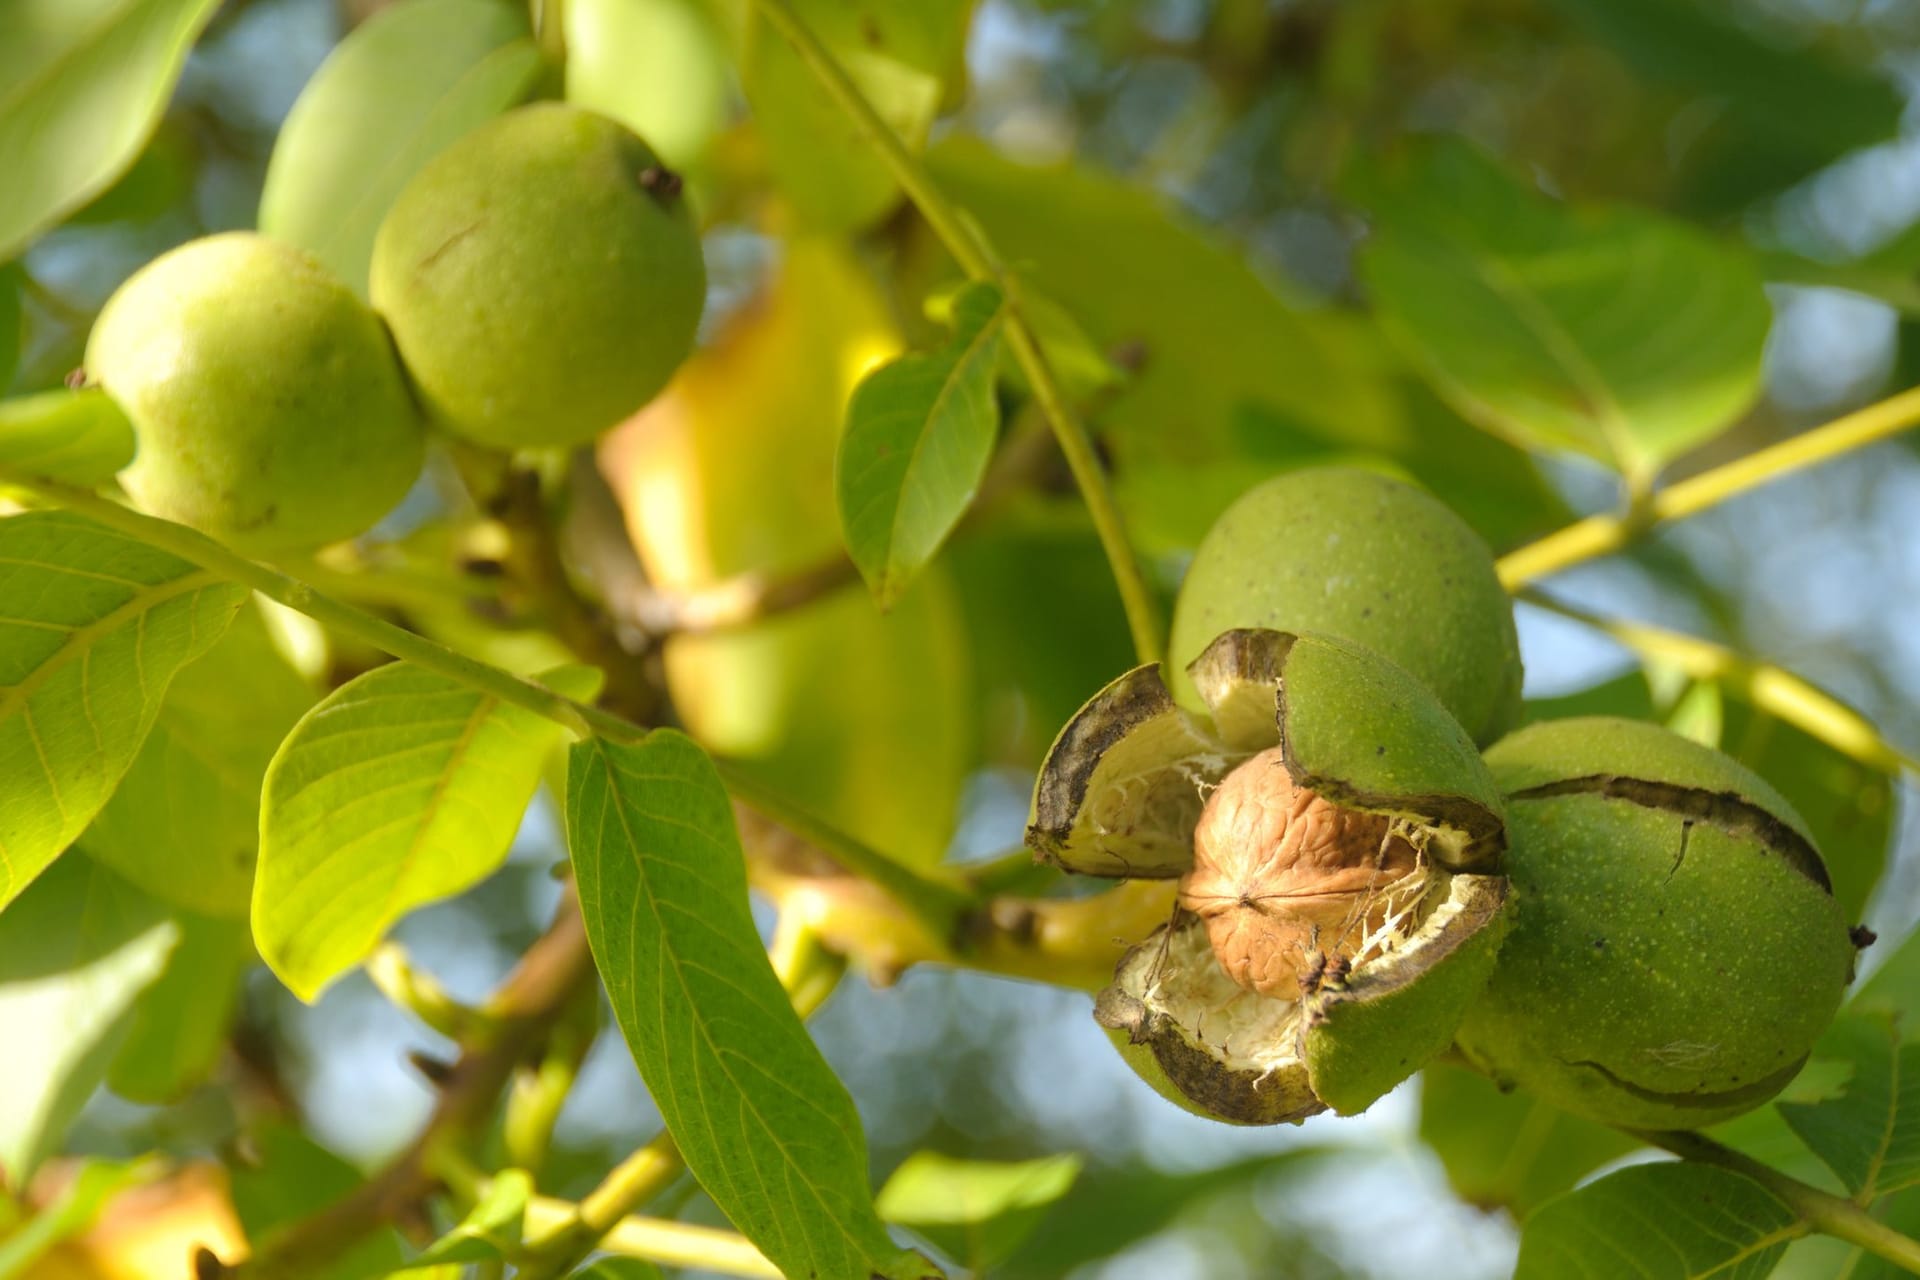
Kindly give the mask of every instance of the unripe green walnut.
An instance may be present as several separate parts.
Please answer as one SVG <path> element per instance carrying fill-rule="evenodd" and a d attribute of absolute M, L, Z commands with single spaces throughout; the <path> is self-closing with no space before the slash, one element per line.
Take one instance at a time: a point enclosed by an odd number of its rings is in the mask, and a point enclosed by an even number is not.
<path fill-rule="evenodd" d="M 1486 756 L 1507 797 L 1515 919 L 1494 976 L 1462 1024 L 1458 1046 L 1485 1073 L 1601 1123 L 1641 1128 L 1692 1128 L 1717 1122 L 1765 1102 L 1789 1082 L 1839 1007 L 1857 951 L 1804 822 L 1771 786 L 1736 761 L 1653 724 L 1606 718 L 1578 718 L 1531 725 L 1496 744 Z"/>
<path fill-rule="evenodd" d="M 125 410 L 139 439 L 137 456 L 120 480 L 142 510 L 194 526 L 243 552 L 268 553 L 316 546 L 362 532 L 397 504 L 417 477 L 423 457 L 422 424 L 379 318 L 317 260 L 303 251 L 251 233 L 227 233 L 197 240 L 163 255 L 136 273 L 108 301 L 90 335 L 84 368 Z"/>
<path fill-rule="evenodd" d="M 1314 466 L 1277 476 L 1249 490 L 1221 515 L 1203 540 L 1182 585 L 1174 614 L 1168 663 L 1171 688 L 1180 704 L 1198 710 L 1197 696 L 1183 669 L 1221 633 L 1240 627 L 1323 633 L 1366 646 L 1399 664 L 1425 683 L 1478 743 L 1490 742 L 1514 722 L 1520 702 L 1521 666 L 1510 601 L 1499 582 L 1490 551 L 1480 537 L 1445 505 L 1418 488 L 1370 471 Z"/>
<path fill-rule="evenodd" d="M 698 237 L 676 179 L 642 140 L 614 120 L 558 102 L 518 108 L 474 130 L 439 154 L 408 183 L 377 232 L 370 278 L 371 299 L 387 320 L 424 404 L 435 421 L 457 435 L 497 448 L 568 446 L 585 442 L 634 412 L 660 391 L 691 348 L 704 299 L 705 273 Z"/>

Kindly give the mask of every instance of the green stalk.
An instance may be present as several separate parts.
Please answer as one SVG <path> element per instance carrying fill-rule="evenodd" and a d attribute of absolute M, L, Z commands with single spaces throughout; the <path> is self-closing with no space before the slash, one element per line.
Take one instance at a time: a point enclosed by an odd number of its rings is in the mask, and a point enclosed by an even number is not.
<path fill-rule="evenodd" d="M 1086 504 L 1107 559 L 1127 617 L 1134 647 L 1141 662 L 1158 661 L 1164 651 L 1157 606 L 1125 531 L 1124 524 L 1087 431 L 1072 410 L 1026 318 L 1017 280 L 999 266 L 981 234 L 947 198 L 834 57 L 785 0 L 752 0 L 759 13 L 791 45 L 876 153 L 944 246 L 971 279 L 997 284 L 1006 299 L 1008 347 L 1029 383 Z"/>
<path fill-rule="evenodd" d="M 1654 493 L 1627 515 L 1594 515 L 1578 521 L 1502 557 L 1498 565 L 1501 581 L 1510 591 L 1583 562 L 1619 551 L 1655 527 L 1691 516 L 1776 479 L 1896 435 L 1920 423 L 1920 387 L 1897 394 L 1771 446 L 1756 451 Z"/>

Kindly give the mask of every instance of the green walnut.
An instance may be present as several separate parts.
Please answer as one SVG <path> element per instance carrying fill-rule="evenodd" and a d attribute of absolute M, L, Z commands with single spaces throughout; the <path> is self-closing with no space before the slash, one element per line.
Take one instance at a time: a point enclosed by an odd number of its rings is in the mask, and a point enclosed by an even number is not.
<path fill-rule="evenodd" d="M 121 482 L 142 510 L 194 526 L 244 552 L 266 554 L 316 546 L 361 533 L 397 504 L 417 477 L 423 461 L 423 427 L 380 319 L 316 259 L 300 250 L 251 233 L 228 233 L 197 240 L 163 255 L 136 273 L 109 299 L 90 336 L 85 361 L 86 375 L 121 405 L 135 428 L 139 450 Z"/>
<path fill-rule="evenodd" d="M 1370 471 L 1316 466 L 1279 475 L 1249 490 L 1221 515 L 1199 546 L 1179 595 L 1173 619 L 1169 662 L 1174 693 L 1183 706 L 1199 709 L 1191 682 L 1175 669 L 1196 657 L 1217 635 L 1236 627 L 1323 632 L 1363 645 L 1398 663 L 1426 684 L 1479 744 L 1489 743 L 1514 722 L 1520 705 L 1521 666 L 1511 606 L 1485 542 L 1445 505 L 1418 488 Z"/>
<path fill-rule="evenodd" d="M 634 412 L 660 391 L 691 348 L 705 297 L 705 272 L 698 235 L 675 177 L 640 138 L 612 119 L 558 102 L 517 108 L 469 133 L 430 161 L 406 186 L 377 231 L 369 285 L 431 418 L 453 434 L 496 448 L 569 446 L 585 442 Z"/>
<path fill-rule="evenodd" d="M 1507 798 L 1515 920 L 1498 969 L 1461 1027 L 1458 1045 L 1470 1061 L 1501 1084 L 1519 1085 L 1572 1112 L 1615 1126 L 1692 1129 L 1737 1115 L 1771 1098 L 1794 1076 L 1840 1005 L 1857 950 L 1808 829 L 1778 792 L 1740 763 L 1653 724 L 1607 718 L 1578 718 L 1531 725 L 1496 744 L 1486 756 Z"/>
<path fill-rule="evenodd" d="M 1346 1115 L 1363 1110 L 1451 1043 L 1463 1012 L 1489 977 L 1504 927 L 1505 880 L 1497 871 L 1505 837 L 1499 793 L 1469 737 L 1423 685 L 1391 661 L 1331 637 L 1242 629 L 1218 637 L 1188 669 L 1205 715 L 1177 706 L 1154 664 L 1134 669 L 1094 695 L 1055 740 L 1037 784 L 1027 840 L 1040 857 L 1074 873 L 1179 880 L 1173 919 L 1126 953 L 1094 1014 L 1142 1078 L 1173 1101 L 1215 1119 L 1244 1124 L 1295 1122 L 1329 1107 Z"/>

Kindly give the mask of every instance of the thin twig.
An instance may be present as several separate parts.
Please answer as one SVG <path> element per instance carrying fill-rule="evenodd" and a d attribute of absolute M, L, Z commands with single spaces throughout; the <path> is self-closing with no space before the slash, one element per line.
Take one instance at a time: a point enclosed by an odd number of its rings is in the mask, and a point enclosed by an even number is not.
<path fill-rule="evenodd" d="M 529 1206 L 529 1256 L 522 1262 L 518 1280 L 558 1280 L 596 1247 L 607 1247 L 619 1252 L 634 1252 L 642 1231 L 628 1215 L 661 1193 L 685 1166 L 670 1134 L 662 1133 L 622 1161 L 577 1205 L 550 1200 L 548 1220 L 541 1224 Z M 823 949 L 809 927 L 783 912 L 769 957 L 800 1018 L 807 1019 L 832 993 L 845 969 L 845 960 Z M 730 1270 L 706 1258 L 662 1256 L 652 1252 L 639 1252 L 658 1261 Z M 766 1265 L 752 1246 L 738 1236 L 730 1237 Z M 611 1237 L 623 1235 L 628 1247 L 615 1246 Z M 746 1271 L 737 1274 L 760 1275 L 768 1272 Z"/>
<path fill-rule="evenodd" d="M 674 1266 L 743 1277 L 767 1277 L 778 1280 L 782 1273 L 743 1236 L 729 1231 L 660 1219 L 627 1216 L 616 1219 L 596 1241 L 606 1251 Z M 535 1195 L 527 1204 L 525 1219 L 529 1232 L 538 1232 L 571 1221 L 582 1208 L 563 1200 Z M 518 1274 L 522 1280 L 531 1280 L 541 1274 L 523 1268 Z"/>
<path fill-rule="evenodd" d="M 87 490 L 42 477 L 20 474 L 0 465 L 0 486 L 9 486 L 88 517 L 256 591 L 331 628 L 386 652 L 559 723 L 581 738 L 596 736 L 613 742 L 636 743 L 646 736 L 648 729 L 611 712 L 570 699 L 537 682 L 513 674 L 355 608 L 277 570 L 245 558 L 192 528 L 136 512 Z M 757 810 L 811 840 L 852 873 L 871 876 L 936 932 L 950 932 L 970 902 L 962 891 L 918 873 L 805 812 L 725 760 L 716 761 L 730 791 Z"/>
<path fill-rule="evenodd" d="M 1900 393 L 1771 446 L 1753 452 L 1654 493 L 1629 514 L 1590 516 L 1505 555 L 1499 562 L 1500 578 L 1509 591 L 1577 564 L 1618 551 L 1657 526 L 1693 515 L 1773 480 L 1902 433 L 1920 422 L 1920 387 Z"/>
<path fill-rule="evenodd" d="M 1745 655 L 1711 641 L 1646 624 L 1604 617 L 1577 607 L 1535 589 L 1521 589 L 1518 599 L 1599 630 L 1646 659 L 1667 664 L 1695 679 L 1722 681 L 1755 707 L 1776 716 L 1869 768 L 1895 774 L 1905 771 L 1920 777 L 1920 761 L 1887 741 L 1866 718 L 1814 684 L 1784 668 Z"/>
<path fill-rule="evenodd" d="M 380 1226 L 409 1214 L 437 1190 L 435 1149 L 472 1145 L 485 1129 L 516 1066 L 535 1049 L 578 991 L 594 979 L 592 962 L 576 900 L 569 891 L 548 931 L 529 949 L 486 1006 L 488 1037 L 467 1045 L 447 1075 L 432 1115 L 412 1141 L 378 1173 L 345 1197 L 263 1239 L 249 1261 L 213 1272 L 240 1280 L 298 1280 L 318 1274 Z"/>

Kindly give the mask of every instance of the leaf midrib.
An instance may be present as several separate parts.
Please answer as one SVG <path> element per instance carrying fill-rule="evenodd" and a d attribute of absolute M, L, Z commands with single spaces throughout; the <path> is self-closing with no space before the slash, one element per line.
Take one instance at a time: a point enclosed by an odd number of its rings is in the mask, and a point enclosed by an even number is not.
<path fill-rule="evenodd" d="M 641 847 L 627 814 L 617 768 L 603 743 L 595 738 L 593 745 L 602 767 L 607 794 L 607 806 L 616 813 L 627 848 L 631 849 L 640 893 L 656 923 L 659 949 L 691 1010 L 699 1007 L 682 971 L 684 966 L 674 945 L 645 867 Z M 776 1128 L 768 1124 L 750 1094 L 743 1088 L 714 1041 L 704 1016 L 692 1019 L 693 1027 L 715 1064 L 733 1085 L 742 1106 L 752 1113 L 761 1130 L 770 1137 L 782 1160 L 822 1211 L 822 1215 L 850 1246 L 856 1257 L 869 1261 L 866 1249 L 838 1218 L 802 1166 L 790 1155 L 785 1144 L 778 1140 Z M 603 855 L 606 847 L 604 835 L 598 846 Z M 677 776 L 674 781 L 687 782 Z"/>

